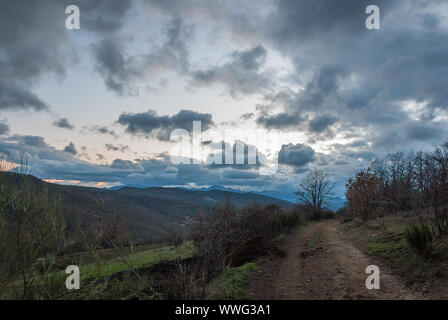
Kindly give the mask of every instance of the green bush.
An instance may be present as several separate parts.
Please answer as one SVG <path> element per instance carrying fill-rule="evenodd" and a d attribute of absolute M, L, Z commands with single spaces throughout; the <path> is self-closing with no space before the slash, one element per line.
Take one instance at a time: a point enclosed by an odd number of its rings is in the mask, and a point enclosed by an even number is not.
<path fill-rule="evenodd" d="M 433 239 L 433 235 L 430 227 L 427 223 L 423 221 L 419 221 L 418 223 L 413 223 L 406 228 L 405 234 L 405 238 L 408 245 L 416 251 L 419 256 L 428 257 L 431 253 L 433 248 L 432 243 Z"/>
<path fill-rule="evenodd" d="M 227 299 L 225 300 L 236 299 L 240 300 L 243 299 L 248 299 L 247 295 L 245 291 L 245 287 L 249 284 L 250 273 L 261 269 L 256 264 L 252 262 L 253 263 L 247 263 L 241 266 L 227 269 L 218 277 L 211 282 L 207 288 L 207 299 L 216 299 L 220 300 Z"/>
<path fill-rule="evenodd" d="M 302 217 L 300 213 L 296 210 L 292 209 L 293 210 L 284 210 L 280 213 L 278 215 L 276 220 L 277 228 L 277 233 L 288 232 L 299 225 L 301 225 L 303 221 L 302 222 Z"/>

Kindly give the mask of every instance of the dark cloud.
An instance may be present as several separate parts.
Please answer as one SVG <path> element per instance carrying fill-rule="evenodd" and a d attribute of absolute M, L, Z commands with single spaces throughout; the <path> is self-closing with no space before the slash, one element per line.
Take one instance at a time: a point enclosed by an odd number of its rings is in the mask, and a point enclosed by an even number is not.
<path fill-rule="evenodd" d="M 331 115 L 327 115 L 326 114 L 322 115 L 319 115 L 312 119 L 309 123 L 309 129 L 313 132 L 320 133 L 328 129 L 328 127 L 335 123 L 337 120 L 337 118 Z"/>
<path fill-rule="evenodd" d="M 104 79 L 107 88 L 120 94 L 124 94 L 125 90 L 129 89 L 127 86 L 129 81 L 130 75 L 137 71 L 128 70 L 125 64 L 126 62 L 123 53 L 123 48 L 120 42 L 112 38 L 107 38 L 94 45 L 93 49 L 95 58 L 97 63 L 97 69 Z"/>
<path fill-rule="evenodd" d="M 167 39 L 164 45 L 154 51 L 145 57 L 145 60 L 149 62 L 152 67 L 163 68 L 177 71 L 181 73 L 186 73 L 189 69 L 189 53 L 187 44 L 194 36 L 194 28 L 190 25 L 182 18 L 176 17 L 170 21 L 166 29 L 166 33 Z"/>
<path fill-rule="evenodd" d="M 137 171 L 141 171 L 144 169 L 143 168 L 140 164 L 132 162 L 133 161 L 119 159 L 115 159 L 110 166 L 111 168 L 116 169 L 130 170 Z"/>
<path fill-rule="evenodd" d="M 273 128 L 277 129 L 298 128 L 299 124 L 301 124 L 303 120 L 300 116 L 301 115 L 295 114 L 279 113 L 274 115 L 264 114 L 259 115 L 256 121 L 258 124 L 268 129 L 272 129 Z"/>
<path fill-rule="evenodd" d="M 116 159 L 110 164 L 93 164 L 77 158 L 71 153 L 49 146 L 42 137 L 15 135 L 11 137 L 0 137 L 0 154 L 4 155 L 9 161 L 20 163 L 21 159 L 26 159 L 26 163 L 31 164 L 35 175 L 40 178 L 71 181 L 75 180 L 88 185 L 99 182 L 115 184 L 146 187 L 151 186 L 169 186 L 180 185 L 189 186 L 194 185 L 199 187 L 215 185 L 232 186 L 249 190 L 282 189 L 286 189 L 285 184 L 291 183 L 291 178 L 283 175 L 270 176 L 260 175 L 256 167 L 249 170 L 234 166 L 212 167 L 205 164 L 195 165 L 186 164 L 174 165 L 169 159 L 169 153 L 158 154 L 157 158 L 128 160 Z M 97 160 L 103 161 L 105 157 L 97 153 Z"/>
<path fill-rule="evenodd" d="M 43 137 L 26 135 L 22 136 L 21 136 L 16 135 L 10 138 L 11 141 L 16 141 L 24 145 L 41 149 L 47 148 L 48 146 L 45 141 Z"/>
<path fill-rule="evenodd" d="M 96 43 L 92 46 L 97 70 L 103 77 L 107 88 L 120 94 L 124 94 L 127 91 L 133 91 L 129 82 L 132 77 L 141 73 L 131 65 L 130 61 L 131 59 L 125 60 L 124 55 L 124 46 L 116 35 L 123 25 L 124 19 L 131 6 L 131 0 L 108 0 L 92 1 L 84 0 L 79 6 L 82 13 L 82 27 L 92 32 L 106 37 Z"/>
<path fill-rule="evenodd" d="M 9 161 L 17 163 L 21 163 L 24 157 L 28 159 L 30 163 L 41 163 L 50 161 L 51 162 L 60 162 L 73 161 L 73 155 L 56 149 L 47 144 L 43 137 L 26 135 L 18 135 L 16 134 L 9 137 L 0 137 L 0 152 L 6 155 Z"/>
<path fill-rule="evenodd" d="M 251 112 L 252 113 L 246 113 L 240 116 L 240 120 L 241 119 L 244 121 L 250 120 L 250 119 L 254 118 L 255 114 Z"/>
<path fill-rule="evenodd" d="M 447 127 L 445 122 L 437 121 L 423 121 L 412 120 L 395 123 L 383 128 L 382 132 L 377 132 L 372 138 L 372 143 L 371 150 L 377 153 L 378 156 L 383 156 L 387 153 L 399 151 L 406 152 L 420 150 L 425 150 L 429 147 L 432 147 L 441 141 L 444 141 L 448 135 Z"/>
<path fill-rule="evenodd" d="M 314 132 L 323 132 L 327 127 L 335 122 L 336 118 L 330 114 L 332 110 L 326 111 L 332 106 L 336 106 L 339 102 L 340 98 L 337 91 L 340 86 L 341 79 L 344 77 L 345 72 L 342 66 L 325 65 L 320 68 L 306 84 L 304 89 L 299 92 L 286 91 L 277 93 L 275 96 L 269 96 L 265 99 L 273 103 L 279 104 L 285 110 L 273 115 L 268 113 L 262 108 L 256 122 L 266 128 L 289 129 L 291 128 L 300 129 L 299 124 L 304 120 L 302 114 L 306 112 L 310 113 L 327 112 L 326 114 L 318 114 L 309 122 L 309 129 Z"/>
<path fill-rule="evenodd" d="M 334 139 L 335 135 L 349 141 L 356 139 L 356 145 L 348 142 L 340 146 L 325 144 L 331 154 L 313 153 L 304 144 L 282 146 L 281 160 L 284 164 L 305 170 L 307 159 L 340 175 L 347 174 L 383 152 L 437 145 L 447 135 L 446 116 L 448 109 L 448 52 L 445 3 L 438 1 L 375 1 L 381 11 L 381 31 L 365 30 L 365 8 L 372 3 L 366 0 L 323 0 L 316 2 L 305 0 L 247 1 L 193 1 L 187 6 L 180 0 L 166 1 L 154 0 L 142 1 L 137 4 L 168 23 L 156 40 L 137 45 L 147 51 L 135 53 L 133 39 L 120 32 L 130 8 L 130 1 L 84 1 L 77 1 L 81 9 L 81 28 L 90 32 L 94 65 L 109 89 L 122 95 L 139 93 L 141 84 L 146 92 L 160 82 L 159 73 L 168 71 L 186 79 L 191 88 L 199 86 L 223 86 L 234 98 L 247 94 L 259 94 L 265 99 L 253 115 L 249 114 L 241 120 L 255 119 L 257 125 L 270 129 L 293 130 L 305 134 L 309 142 Z M 72 49 L 63 26 L 65 19 L 65 6 L 69 1 L 43 1 L 36 2 L 5 1 L 0 12 L 0 68 L 2 75 L 0 82 L 0 110 L 47 110 L 49 106 L 44 97 L 34 91 L 37 83 L 50 74 L 62 78 Z M 51 148 L 39 137 L 14 135 L 0 138 L 0 152 L 15 157 L 21 151 L 39 160 L 45 175 L 74 176 L 77 172 L 84 179 L 100 179 L 144 183 L 208 183 L 213 180 L 262 185 L 268 181 L 262 178 L 250 179 L 251 169 L 242 174 L 211 166 L 171 166 L 166 159 L 133 161 L 143 167 L 145 171 L 133 172 L 122 164 L 123 169 L 80 163 L 72 154 Z M 129 134 L 151 136 L 167 142 L 173 128 L 191 129 L 191 120 L 202 120 L 203 130 L 214 124 L 210 115 L 186 111 L 170 116 L 159 116 L 153 110 L 146 113 L 123 113 L 118 121 Z M 195 25 L 201 26 L 199 40 L 216 38 L 234 46 L 228 48 L 228 55 L 217 64 L 202 64 L 203 55 L 191 57 L 190 49 L 203 49 L 194 43 Z M 284 77 L 270 68 L 271 57 L 276 66 L 277 56 L 292 64 Z M 118 137 L 110 128 L 97 126 L 93 131 Z M 246 174 L 247 180 L 234 178 Z M 111 150 L 120 146 L 111 145 Z"/>
<path fill-rule="evenodd" d="M 333 38 L 345 33 L 351 36 L 358 36 L 366 34 L 365 21 L 366 17 L 365 10 L 368 5 L 372 4 L 371 1 L 365 0 L 356 1 L 346 0 L 338 1 L 326 0 L 322 0 L 318 2 L 312 2 L 304 0 L 280 0 L 275 2 L 275 8 L 264 23 L 266 23 L 265 27 L 270 29 L 269 36 L 278 46 L 284 49 L 294 50 L 308 42 L 321 41 L 331 42 Z M 397 5 L 391 1 L 379 0 L 374 3 L 382 9 L 383 17 L 391 11 L 391 7 Z"/>
<path fill-rule="evenodd" d="M 257 173 L 259 172 L 248 171 L 234 170 L 225 170 L 223 173 L 223 177 L 226 178 L 234 180 L 246 180 L 251 179 L 249 180 L 261 178 L 259 177 L 261 176 Z"/>
<path fill-rule="evenodd" d="M 219 31 L 225 32 L 229 34 L 233 37 L 243 41 L 253 40 L 255 35 L 263 31 L 260 23 L 265 12 L 265 8 L 272 5 L 271 1 L 261 0 L 257 2 L 249 1 L 230 1 L 210 0 L 206 1 L 200 0 L 191 0 L 189 6 L 185 6 L 185 3 L 181 0 L 173 0 L 168 2 L 161 0 L 147 0 L 142 3 L 147 6 L 151 12 L 158 10 L 173 18 L 188 17 L 193 20 L 215 24 L 220 27 Z M 210 29 L 211 36 L 216 36 L 216 29 Z M 235 10 L 236 6 L 239 9 Z"/>
<path fill-rule="evenodd" d="M 75 2 L 69 0 L 65 0 L 66 6 L 70 4 L 75 4 L 79 6 L 81 14 L 81 28 L 85 28 L 89 31 L 102 35 L 109 35 L 117 32 L 122 28 L 126 15 L 131 7 L 131 0 L 97 0 L 93 1 L 87 0 L 79 0 Z"/>
<path fill-rule="evenodd" d="M 67 145 L 64 149 L 64 151 L 73 155 L 76 155 L 78 153 L 75 146 L 73 142 L 70 142 L 69 145 Z"/>
<path fill-rule="evenodd" d="M 152 48 L 149 53 L 138 55 L 126 55 L 125 48 L 125 41 L 117 37 L 108 37 L 103 39 L 92 47 L 97 70 L 103 78 L 108 89 L 115 92 L 120 95 L 138 95 L 139 93 L 137 82 L 145 79 L 146 75 L 154 75 L 164 70 L 174 70 L 181 74 L 187 74 L 189 67 L 189 53 L 187 47 L 187 42 L 193 35 L 193 28 L 184 22 L 183 18 L 175 18 L 169 22 L 165 32 L 167 38 L 164 44 L 159 47 Z M 160 82 L 158 83 L 164 84 L 163 78 Z"/>
<path fill-rule="evenodd" d="M 272 185 L 274 177 L 266 176 L 261 176 L 255 171 L 246 171 L 242 173 L 235 167 L 230 166 L 220 168 L 203 165 L 174 165 L 167 154 L 162 154 L 156 159 L 137 159 L 133 161 L 120 159 L 116 159 L 109 165 L 95 165 L 75 158 L 72 152 L 75 147 L 72 142 L 65 148 L 73 150 L 58 150 L 48 145 L 42 137 L 16 135 L 9 138 L 0 138 L 0 153 L 4 154 L 8 160 L 18 163 L 25 157 L 33 166 L 35 175 L 41 178 L 63 180 L 78 180 L 84 183 L 99 182 L 105 182 L 141 186 L 189 185 L 193 182 L 199 186 L 207 186 L 216 184 L 229 185 L 237 185 L 256 188 Z M 99 153 L 96 157 L 100 160 L 105 160 Z M 278 176 L 276 182 L 281 180 Z"/>
<path fill-rule="evenodd" d="M 216 84 L 221 84 L 225 86 L 231 95 L 235 97 L 241 94 L 251 94 L 261 92 L 272 86 L 271 78 L 271 74 L 260 70 L 265 62 L 267 54 L 266 49 L 262 46 L 258 45 L 250 49 L 242 51 L 234 51 L 230 57 L 230 61 L 220 66 L 213 67 L 205 70 L 192 72 L 193 81 L 195 85 L 204 86 L 208 86 Z"/>
<path fill-rule="evenodd" d="M 406 134 L 408 139 L 415 140 L 426 141 L 430 141 L 436 138 L 444 138 L 446 133 L 446 129 L 441 127 L 440 124 L 437 123 L 413 122 L 408 124 L 406 130 Z"/>
<path fill-rule="evenodd" d="M 49 105 L 33 91 L 33 87 L 45 76 L 51 74 L 56 75 L 60 78 L 65 77 L 65 66 L 67 61 L 73 62 L 73 56 L 71 44 L 67 42 L 67 31 L 64 26 L 66 17 L 65 10 L 66 6 L 74 3 L 70 1 L 59 1 L 44 0 L 40 1 L 2 1 L 0 13 L 0 53 L 0 70 L 2 70 L 2 76 L 0 80 L 0 109 L 20 110 L 25 109 L 33 109 L 38 111 L 48 109 Z M 106 34 L 117 31 L 121 27 L 124 15 L 131 3 L 127 0 L 95 1 L 81 0 L 76 2 L 81 11 L 82 28 L 97 33 Z"/>
<path fill-rule="evenodd" d="M 90 133 L 94 133 L 105 134 L 109 135 L 115 138 L 119 137 L 118 136 L 116 132 L 106 126 L 93 126 L 87 127 L 89 126 L 84 126 L 80 132 L 84 134 Z"/>
<path fill-rule="evenodd" d="M 9 133 L 9 126 L 4 122 L 0 122 L 0 135 L 5 135 Z"/>
<path fill-rule="evenodd" d="M 334 157 L 347 157 L 339 160 L 348 163 L 353 167 L 357 167 L 360 159 L 366 160 L 390 151 L 416 149 L 439 144 L 447 135 L 445 120 L 448 107 L 448 91 L 444 89 L 448 80 L 448 44 L 441 39 L 448 37 L 442 2 L 418 1 L 408 1 L 405 8 L 400 2 L 382 1 L 375 3 L 381 10 L 381 31 L 367 30 L 364 25 L 368 1 L 321 1 L 317 2 L 288 0 L 274 1 L 275 8 L 259 21 L 261 32 L 253 35 L 266 46 L 272 46 L 290 60 L 294 66 L 289 80 L 300 88 L 283 90 L 265 98 L 269 109 L 258 109 L 257 122 L 262 127 L 305 132 L 309 139 L 308 143 L 333 139 L 336 133 L 332 127 L 337 121 L 339 134 L 347 138 L 356 137 L 366 143 L 366 150 L 352 151 L 352 155 L 337 153 Z M 408 104 L 418 104 L 418 112 L 408 108 Z"/>
<path fill-rule="evenodd" d="M 148 112 L 142 113 L 125 113 L 121 114 L 118 120 L 118 123 L 124 126 L 126 131 L 131 134 L 136 135 L 142 134 L 148 136 L 152 136 L 162 141 L 169 141 L 171 132 L 176 129 L 184 129 L 190 132 L 192 132 L 193 121 L 201 121 L 201 127 L 203 131 L 207 130 L 214 125 L 211 114 L 204 114 L 189 110 L 182 110 L 178 113 L 171 116 L 158 116 L 156 112 L 150 109 Z"/>
<path fill-rule="evenodd" d="M 293 130 L 300 130 L 305 119 L 296 106 L 297 94 L 293 90 L 285 89 L 273 94 L 266 94 L 264 97 L 264 103 L 257 106 L 258 116 L 257 114 L 256 123 L 261 126 L 268 129 Z M 273 111 L 278 109 L 282 110 L 274 115 Z"/>
<path fill-rule="evenodd" d="M 67 129 L 72 130 L 74 129 L 74 125 L 71 124 L 67 118 L 61 118 L 52 122 L 53 126 L 60 127 L 58 128 L 63 128 Z"/>
<path fill-rule="evenodd" d="M 319 68 L 310 81 L 306 85 L 305 90 L 298 95 L 296 103 L 297 103 L 297 108 L 303 111 L 312 109 L 313 110 L 320 109 L 329 100 L 333 98 L 340 86 L 342 80 L 346 73 L 343 66 L 325 65 L 323 67 Z"/>
<path fill-rule="evenodd" d="M 310 163 L 314 160 L 315 151 L 310 147 L 306 145 L 302 144 L 295 144 L 291 144 L 286 145 L 282 145 L 280 152 L 279 150 L 278 160 L 279 164 L 284 164 L 296 167 L 302 167 Z"/>
<path fill-rule="evenodd" d="M 3 78 L 0 82 L 0 109 L 10 109 L 14 110 L 23 109 L 34 109 L 40 111 L 48 108 L 47 103 L 43 101 L 35 94 L 29 90 L 26 85 L 18 81 L 11 80 L 7 82 Z"/>
<path fill-rule="evenodd" d="M 0 44 L 0 68 L 2 75 L 0 82 L 0 109 L 10 109 L 14 110 L 25 109 L 43 110 L 48 108 L 47 103 L 31 90 L 43 74 L 50 73 L 64 75 L 64 63 L 65 57 L 62 53 L 65 40 L 64 25 L 60 23 L 64 20 L 64 8 L 62 4 L 45 0 L 28 2 L 18 1 L 3 1 L 0 12 Z"/>
<path fill-rule="evenodd" d="M 109 151 L 118 151 L 122 152 L 129 151 L 129 146 L 125 145 L 119 145 L 109 144 L 105 144 L 106 149 Z"/>

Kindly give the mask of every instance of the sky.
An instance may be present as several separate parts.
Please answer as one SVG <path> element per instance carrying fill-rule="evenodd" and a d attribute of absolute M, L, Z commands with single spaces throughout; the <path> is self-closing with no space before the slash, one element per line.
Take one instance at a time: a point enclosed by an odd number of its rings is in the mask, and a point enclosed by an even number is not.
<path fill-rule="evenodd" d="M 368 1 L 360 0 L 259 0 L 220 1 L 216 0 L 70 0 L 1 0 L 0 5 L 0 157 L 16 164 L 26 158 L 36 176 L 57 183 L 104 187 L 123 185 L 204 187 L 219 185 L 247 191 L 271 190 L 291 194 L 309 170 L 317 168 L 328 172 L 336 185 L 336 194 L 343 198 L 345 181 L 357 171 L 387 153 L 431 150 L 448 138 L 448 2 L 439 0 Z M 179 143 L 171 137 L 175 130 L 182 129 L 193 137 L 193 121 L 201 121 L 201 154 L 184 150 L 181 163 L 172 160 L 173 150 Z M 255 164 L 234 164 L 220 165 L 209 161 L 227 145 L 234 151 L 241 145 L 259 151 Z M 366 29 L 366 7 L 373 4 L 380 9 L 380 29 Z M 68 30 L 66 26 L 68 4 L 79 6 L 80 29 Z M 274 171 L 263 172 L 268 165 L 263 159 L 276 163 Z M 263 143 L 263 138 L 276 136 L 275 143 Z M 251 139 L 256 131 L 262 138 Z"/>

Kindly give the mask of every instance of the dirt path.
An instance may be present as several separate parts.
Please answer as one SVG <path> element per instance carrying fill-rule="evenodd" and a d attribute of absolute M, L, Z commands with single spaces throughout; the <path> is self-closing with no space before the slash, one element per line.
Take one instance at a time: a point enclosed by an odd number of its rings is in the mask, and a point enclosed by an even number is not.
<path fill-rule="evenodd" d="M 373 261 L 348 242 L 340 233 L 338 221 L 327 221 L 311 224 L 299 230 L 288 238 L 282 248 L 289 254 L 286 258 L 267 263 L 264 270 L 253 275 L 248 290 L 248 294 L 251 299 L 420 299 L 421 297 L 406 287 L 401 279 L 394 275 L 378 261 Z M 368 276 L 365 272 L 368 265 L 377 265 L 380 270 L 380 290 L 366 290 L 365 282 Z"/>

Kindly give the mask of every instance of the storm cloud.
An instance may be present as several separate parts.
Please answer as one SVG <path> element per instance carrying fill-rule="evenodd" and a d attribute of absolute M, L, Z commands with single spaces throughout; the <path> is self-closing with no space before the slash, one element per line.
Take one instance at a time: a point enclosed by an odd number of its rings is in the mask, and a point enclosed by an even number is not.
<path fill-rule="evenodd" d="M 151 136 L 163 141 L 169 141 L 171 132 L 176 129 L 184 129 L 192 133 L 193 121 L 201 121 L 201 127 L 203 131 L 207 130 L 214 125 L 211 114 L 200 113 L 190 110 L 182 110 L 178 113 L 171 116 L 158 116 L 154 110 L 148 110 L 147 112 L 141 113 L 125 113 L 121 114 L 118 120 L 118 123 L 125 127 L 126 132 L 133 135 L 139 135 Z"/>
<path fill-rule="evenodd" d="M 0 80 L 0 109 L 16 110 L 33 109 L 37 111 L 47 110 L 51 107 L 33 89 L 39 81 L 49 75 L 55 75 L 62 80 L 66 75 L 66 61 L 75 62 L 65 27 L 65 8 L 70 4 L 74 4 L 70 1 L 59 1 L 43 0 L 30 2 L 18 1 L 3 1 L 0 12 L 0 44 L 0 70 L 2 70 L 2 76 Z M 121 28 L 123 20 L 122 18 L 129 7 L 129 1 L 114 0 L 110 1 L 95 1 L 81 0 L 76 2 L 83 14 L 83 28 L 97 34 L 107 34 Z"/>
<path fill-rule="evenodd" d="M 123 183 L 172 185 L 220 183 L 261 187 L 273 182 L 273 177 L 260 177 L 252 166 L 230 167 L 205 165 L 173 166 L 166 158 L 148 159 L 146 154 L 137 154 L 139 137 L 151 137 L 158 153 L 174 129 L 180 128 L 192 132 L 192 121 L 201 121 L 202 130 L 214 129 L 215 123 L 242 128 L 261 128 L 280 131 L 282 139 L 279 155 L 280 170 L 276 179 L 292 184 L 312 165 L 330 172 L 341 181 L 372 160 L 389 152 L 425 149 L 441 143 L 448 135 L 448 42 L 448 5 L 442 1 L 375 1 L 381 12 L 381 30 L 367 30 L 365 26 L 367 0 L 318 0 L 203 1 L 192 0 L 187 6 L 183 0 L 163 1 L 158 0 L 136 1 L 123 0 L 75 1 L 81 11 L 81 31 L 68 32 L 64 27 L 65 7 L 70 1 L 8 1 L 2 2 L 0 13 L 0 71 L 0 110 L 4 113 L 18 111 L 25 116 L 38 110 L 65 117 L 52 122 L 56 127 L 73 129 L 72 120 L 83 129 L 79 132 L 71 131 L 69 139 L 11 133 L 8 126 L 21 133 L 29 132 L 28 121 L 8 116 L 8 124 L 0 122 L 0 152 L 14 159 L 25 153 L 39 163 L 41 176 L 102 180 Z M 78 86 L 70 86 L 70 90 L 85 90 L 83 79 L 96 91 L 85 95 L 94 94 L 98 108 L 84 115 L 85 124 L 71 114 L 65 105 L 53 106 L 63 100 L 55 93 L 66 89 L 59 83 L 72 74 Z M 77 133 L 92 134 L 91 145 L 77 153 Z M 111 103 L 100 123 L 89 124 L 90 119 Z M 86 159 L 90 152 L 104 164 L 96 165 L 76 159 Z M 86 103 L 81 94 L 80 99 L 67 102 L 69 106 Z M 121 152 L 120 159 L 107 158 L 113 152 Z M 147 105 L 161 106 L 145 112 Z"/>
<path fill-rule="evenodd" d="M 154 75 L 164 71 L 175 71 L 181 74 L 187 74 L 189 69 L 189 52 L 187 46 L 187 42 L 193 35 L 193 28 L 185 23 L 183 19 L 179 17 L 168 22 L 165 30 L 166 40 L 162 45 L 154 47 L 146 53 L 135 55 L 127 55 L 125 51 L 127 41 L 115 36 L 104 38 L 98 43 L 94 44 L 92 48 L 93 55 L 96 62 L 96 69 L 103 78 L 106 86 L 110 90 L 120 95 L 138 95 L 140 91 L 139 84 L 145 81 L 146 74 Z"/>
<path fill-rule="evenodd" d="M 72 130 L 74 129 L 74 125 L 71 124 L 67 118 L 61 118 L 52 122 L 53 126 L 55 126 L 61 128 Z"/>
<path fill-rule="evenodd" d="M 309 163 L 314 162 L 315 151 L 310 147 L 306 145 L 302 144 L 297 144 L 295 145 L 291 144 L 286 145 L 282 145 L 282 146 L 279 152 L 278 161 L 280 164 L 284 164 L 296 167 L 303 167 Z"/>
<path fill-rule="evenodd" d="M 237 97 L 240 94 L 246 94 L 259 93 L 267 89 L 272 86 L 271 80 L 269 72 L 262 72 L 261 68 L 265 62 L 267 54 L 266 50 L 263 46 L 259 45 L 247 50 L 241 51 L 233 51 L 228 62 L 222 65 L 199 71 L 193 72 L 193 81 L 195 85 L 204 86 L 210 86 L 216 84 L 220 84 L 227 88 L 231 96 Z"/>
<path fill-rule="evenodd" d="M 10 129 L 8 125 L 4 122 L 0 122 L 0 135 L 4 135 L 8 134 Z"/>
<path fill-rule="evenodd" d="M 73 142 L 70 142 L 69 145 L 67 145 L 64 149 L 64 151 L 73 155 L 76 155 L 78 153 L 75 146 Z"/>

